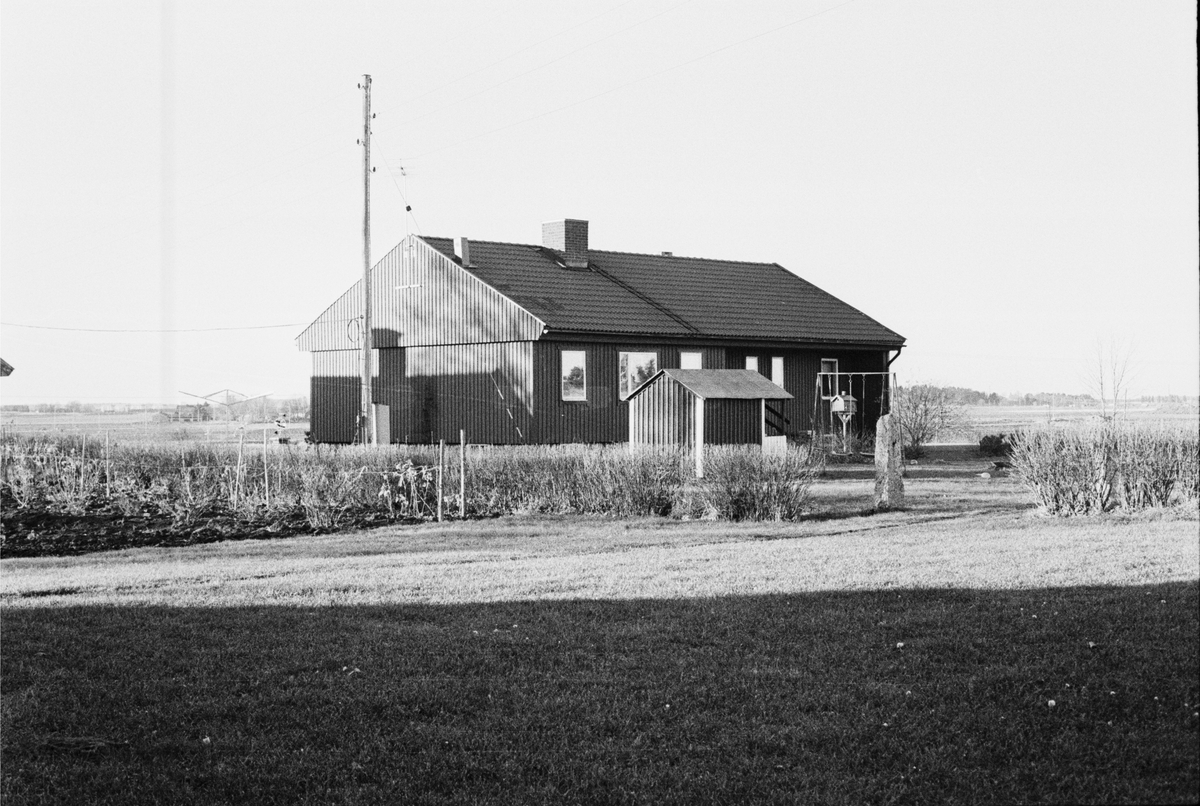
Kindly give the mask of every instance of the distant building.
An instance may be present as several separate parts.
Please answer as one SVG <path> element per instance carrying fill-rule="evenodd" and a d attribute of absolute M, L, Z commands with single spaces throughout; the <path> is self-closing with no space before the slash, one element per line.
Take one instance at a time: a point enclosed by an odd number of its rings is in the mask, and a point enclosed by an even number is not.
<path fill-rule="evenodd" d="M 587 221 L 569 219 L 543 225 L 543 244 L 533 245 L 410 236 L 372 268 L 374 372 L 372 400 L 387 407 L 387 432 L 393 442 L 423 443 L 457 439 L 461 428 L 472 443 L 610 443 L 630 440 L 629 395 L 662 369 L 752 369 L 784 388 L 791 398 L 773 401 L 776 413 L 763 436 L 800 436 L 820 425 L 835 394 L 849 392 L 862 401 L 859 418 L 870 429 L 884 404 L 887 368 L 904 345 L 904 337 L 776 264 L 616 252 L 590 249 Z M 357 282 L 297 337 L 298 348 L 312 353 L 311 424 L 317 442 L 353 442 L 360 408 L 362 281 Z"/>

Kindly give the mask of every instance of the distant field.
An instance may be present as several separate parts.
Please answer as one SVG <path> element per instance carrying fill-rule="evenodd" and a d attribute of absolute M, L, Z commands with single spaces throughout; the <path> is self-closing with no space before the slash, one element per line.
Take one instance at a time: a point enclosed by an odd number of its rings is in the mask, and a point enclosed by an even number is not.
<path fill-rule="evenodd" d="M 216 443 L 237 443 L 241 438 L 249 442 L 261 442 L 265 427 L 273 441 L 279 435 L 295 441 L 301 441 L 310 423 L 301 421 L 289 422 L 286 429 L 276 429 L 274 423 L 227 421 L 172 421 L 160 414 L 149 412 L 99 414 L 71 412 L 51 413 L 5 412 L 0 419 L 0 432 L 20 434 L 88 435 L 103 439 L 106 434 L 113 440 L 163 442 L 196 441 Z"/>
<path fill-rule="evenodd" d="M 968 406 L 969 427 L 955 434 L 945 436 L 942 441 L 949 442 L 977 442 L 982 436 L 1000 433 L 1007 433 L 1026 427 L 1048 423 L 1079 422 L 1101 418 L 1100 408 L 1059 408 L 1043 406 Z M 1132 404 L 1119 410 L 1121 416 L 1138 422 L 1200 425 L 1200 411 L 1177 405 Z"/>
<path fill-rule="evenodd" d="M 277 430 L 272 423 L 252 423 L 223 421 L 191 422 L 169 421 L 162 415 L 146 412 L 123 414 L 45 413 L 5 412 L 0 419 L 0 430 L 10 433 L 29 434 L 36 433 L 103 436 L 107 434 L 113 439 L 159 442 L 197 441 L 214 443 L 261 442 L 264 427 L 268 429 L 273 442 L 278 435 L 299 443 L 310 426 L 308 422 L 290 422 L 285 430 Z M 1039 406 L 976 406 L 968 408 L 968 426 L 956 432 L 942 435 L 938 441 L 945 443 L 976 443 L 982 436 L 1015 431 L 1021 428 L 1051 422 L 1085 421 L 1101 417 L 1100 409 L 1058 408 Z M 1200 425 L 1200 411 L 1176 405 L 1132 404 L 1121 410 L 1122 416 L 1141 422 L 1157 422 Z"/>

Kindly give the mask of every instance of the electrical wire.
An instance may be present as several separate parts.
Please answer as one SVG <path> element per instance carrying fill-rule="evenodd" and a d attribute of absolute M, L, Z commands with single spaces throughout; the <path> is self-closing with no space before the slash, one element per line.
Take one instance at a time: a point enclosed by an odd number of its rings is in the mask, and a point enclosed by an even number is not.
<path fill-rule="evenodd" d="M 238 331 L 273 329 L 304 326 L 311 323 L 288 323 L 273 325 L 238 326 L 224 327 L 163 329 L 134 329 L 112 328 L 81 328 L 37 325 L 9 322 L 0 322 L 4 326 L 31 329 L 76 332 L 105 333 L 174 333 L 197 332 Z"/>
<path fill-rule="evenodd" d="M 389 167 L 387 173 L 392 180 L 405 206 L 405 215 L 412 219 L 414 226 L 417 228 L 418 234 L 423 236 L 423 232 L 407 198 Z M 381 144 L 372 131 L 371 139 L 374 146 L 379 149 L 380 155 L 383 159 L 386 168 L 389 162 L 385 154 L 383 154 Z M 400 162 L 402 172 L 404 170 L 402 161 Z"/>

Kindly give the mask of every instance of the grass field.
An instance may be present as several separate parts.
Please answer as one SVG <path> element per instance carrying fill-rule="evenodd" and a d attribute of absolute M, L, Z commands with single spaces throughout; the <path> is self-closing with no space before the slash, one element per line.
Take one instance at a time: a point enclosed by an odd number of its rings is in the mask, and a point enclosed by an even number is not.
<path fill-rule="evenodd" d="M 1200 791 L 1200 552 L 1195 511 L 1160 511 L 1133 517 L 1050 519 L 1037 516 L 1012 479 L 910 478 L 908 512 L 861 516 L 870 480 L 826 480 L 813 487 L 825 516 L 792 525 L 544 517 L 375 530 L 352 534 L 0 561 L 3 801 L 7 803 L 660 803 L 1195 802 Z"/>
<path fill-rule="evenodd" d="M 1099 408 L 1089 409 L 1085 408 L 1037 406 L 971 406 L 966 411 L 967 426 L 958 433 L 947 436 L 946 441 L 977 442 L 983 436 L 1016 431 L 1023 428 L 1051 423 L 1084 422 L 1099 420 L 1102 413 Z M 1194 427 L 1200 426 L 1200 410 L 1180 404 L 1154 404 L 1132 403 L 1118 407 L 1119 416 L 1124 420 L 1137 423 L 1179 425 Z"/>

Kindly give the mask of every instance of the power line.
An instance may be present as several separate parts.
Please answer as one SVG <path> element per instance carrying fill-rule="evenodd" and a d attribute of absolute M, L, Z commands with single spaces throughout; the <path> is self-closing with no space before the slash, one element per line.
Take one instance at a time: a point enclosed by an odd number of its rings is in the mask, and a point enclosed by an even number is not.
<path fill-rule="evenodd" d="M 10 322 L 0 322 L 2 326 L 44 330 L 78 332 L 109 333 L 173 333 L 196 332 L 239 331 L 286 328 L 303 326 L 310 323 L 289 323 L 273 325 L 245 326 L 200 328 L 156 329 L 89 328 L 81 328 L 35 325 Z"/>
<path fill-rule="evenodd" d="M 405 207 L 405 216 L 411 218 L 418 231 L 419 234 L 423 236 L 423 232 L 417 220 L 405 193 L 401 188 L 388 164 L 389 162 L 387 158 L 383 153 L 377 137 L 372 133 L 371 139 L 379 150 L 384 162 L 387 172 L 401 197 Z M 405 172 L 402 161 L 399 163 L 402 174 Z"/>

